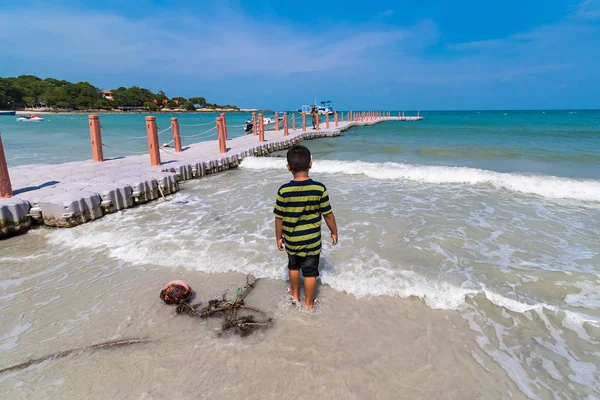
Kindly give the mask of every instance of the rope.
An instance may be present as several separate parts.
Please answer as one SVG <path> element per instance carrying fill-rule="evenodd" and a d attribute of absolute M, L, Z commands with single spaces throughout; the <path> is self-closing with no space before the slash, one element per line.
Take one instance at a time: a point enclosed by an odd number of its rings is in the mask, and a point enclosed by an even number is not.
<path fill-rule="evenodd" d="M 227 125 L 227 128 L 240 128 L 245 126 L 245 124 L 241 124 L 243 125 Z"/>
<path fill-rule="evenodd" d="M 200 137 L 209 133 L 214 130 L 216 130 L 217 127 L 216 126 L 206 131 L 196 135 L 189 135 L 187 136 L 181 135 L 181 137 L 186 138 L 193 138 Z"/>
<path fill-rule="evenodd" d="M 108 132 L 120 137 L 131 140 L 143 139 L 147 139 L 147 134 L 146 136 L 136 137 L 128 136 L 119 134 L 109 129 L 104 127 L 105 126 L 100 125 L 100 128 Z"/>
<path fill-rule="evenodd" d="M 195 124 L 180 124 L 180 126 L 185 127 L 195 127 L 208 125 L 213 123 L 215 122 L 207 122 L 209 123 Z"/>
<path fill-rule="evenodd" d="M 159 147 L 160 150 L 172 156 L 176 157 L 180 157 L 181 155 L 176 154 L 165 150 L 161 147 Z"/>
<path fill-rule="evenodd" d="M 139 152 L 126 150 L 117 148 L 107 145 L 103 143 L 102 142 L 102 146 L 113 150 L 120 151 L 133 154 L 138 154 L 138 155 L 142 154 L 146 154 L 146 152 Z"/>
<path fill-rule="evenodd" d="M 166 132 L 170 130 L 171 130 L 172 127 L 170 125 L 169 127 L 157 133 L 157 135 L 161 135 L 161 134 Z"/>

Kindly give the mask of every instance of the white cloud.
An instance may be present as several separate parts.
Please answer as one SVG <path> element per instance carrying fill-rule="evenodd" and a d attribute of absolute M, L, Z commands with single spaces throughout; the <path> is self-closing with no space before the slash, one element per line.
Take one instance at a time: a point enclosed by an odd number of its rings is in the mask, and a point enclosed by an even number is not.
<path fill-rule="evenodd" d="M 600 19 L 600 0 L 585 0 L 578 7 L 576 15 L 581 18 L 592 20 Z"/>
<path fill-rule="evenodd" d="M 419 25 L 395 29 L 385 28 L 360 27 L 351 30 L 333 27 L 316 34 L 307 29 L 288 27 L 275 21 L 255 20 L 240 14 L 230 14 L 226 20 L 197 16 L 186 17 L 162 15 L 158 18 L 132 19 L 112 13 L 90 13 L 48 10 L 35 16 L 7 13 L 0 15 L 0 37 L 9 38 L 0 42 L 0 53 L 19 59 L 97 70 L 124 71 L 151 68 L 160 72 L 174 72 L 207 76 L 267 74 L 284 75 L 330 70 L 371 62 L 366 53 L 374 49 L 390 46 L 401 46 L 403 42 L 414 38 L 414 31 L 435 30 L 435 26 Z M 30 50 L 33 45 L 37 51 Z"/>

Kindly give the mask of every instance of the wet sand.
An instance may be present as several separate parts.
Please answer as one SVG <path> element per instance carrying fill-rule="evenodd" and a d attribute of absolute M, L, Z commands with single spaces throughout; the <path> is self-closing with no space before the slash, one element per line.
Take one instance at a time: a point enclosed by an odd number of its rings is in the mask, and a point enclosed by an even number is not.
<path fill-rule="evenodd" d="M 312 313 L 288 304 L 285 281 L 262 279 L 247 299 L 247 304 L 265 309 L 275 320 L 274 328 L 247 338 L 217 337 L 220 320 L 202 320 L 175 314 L 174 309 L 161 303 L 157 295 L 164 284 L 173 279 L 185 279 L 198 292 L 195 301 L 206 302 L 228 290 L 234 297 L 236 288 L 244 285 L 245 275 L 230 273 L 210 274 L 156 265 L 136 266 L 107 257 L 102 251 L 52 249 L 45 245 L 45 237 L 53 231 L 37 230 L 30 234 L 2 241 L 0 282 L 1 288 L 0 368 L 56 352 L 115 339 L 140 337 L 153 339 L 150 343 L 74 355 L 0 376 L 0 390 L 5 398 L 87 399 L 122 398 L 157 399 L 162 398 L 200 398 L 223 399 L 238 396 L 249 399 L 274 399 L 303 397 L 373 399 L 422 398 L 471 399 L 524 398 L 504 370 L 476 346 L 464 318 L 456 311 L 431 310 L 419 300 L 386 297 L 356 298 L 323 285 L 319 289 L 320 308 Z"/>

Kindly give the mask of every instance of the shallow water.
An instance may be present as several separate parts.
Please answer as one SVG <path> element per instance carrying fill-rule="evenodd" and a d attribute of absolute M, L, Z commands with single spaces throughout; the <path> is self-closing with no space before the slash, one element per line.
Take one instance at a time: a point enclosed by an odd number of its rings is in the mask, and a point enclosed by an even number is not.
<path fill-rule="evenodd" d="M 183 190 L 166 202 L 159 201 L 68 230 L 40 230 L 1 242 L 2 326 L 0 330 L 1 367 L 52 352 L 118 338 L 140 336 L 155 339 L 155 343 L 74 356 L 0 377 L 0 389 L 9 395 L 60 398 L 82 395 L 93 398 L 158 398 L 168 394 L 214 398 L 242 395 L 251 398 L 280 398 L 291 392 L 333 398 L 414 398 L 594 398 L 600 396 L 600 241 L 600 183 L 590 160 L 600 156 L 597 134 L 569 137 L 573 125 L 554 127 L 549 137 L 525 123 L 529 144 L 510 156 L 474 156 L 471 152 L 440 154 L 475 138 L 452 134 L 443 140 L 421 136 L 422 125 L 392 123 L 347 131 L 342 138 L 305 142 L 314 152 L 313 178 L 327 184 L 340 229 L 340 245 L 325 244 L 321 268 L 320 309 L 313 314 L 289 306 L 285 294 L 286 257 L 274 248 L 272 214 L 274 192 L 290 177 L 280 157 L 246 159 L 239 169 L 184 184 Z M 267 310 L 276 322 L 274 329 L 247 339 L 215 338 L 218 322 L 173 315 L 173 309 L 162 305 L 157 295 L 164 283 L 175 278 L 187 279 L 203 301 L 243 285 L 244 273 L 264 278 L 247 302 Z M 497 127 L 494 148 L 505 142 L 514 145 L 511 134 Z M 480 138 L 477 150 L 489 154 L 485 140 Z M 406 148 L 435 148 L 424 155 Z M 597 116 L 592 116 L 580 124 L 592 127 Z M 565 156 L 555 159 L 561 147 Z"/>

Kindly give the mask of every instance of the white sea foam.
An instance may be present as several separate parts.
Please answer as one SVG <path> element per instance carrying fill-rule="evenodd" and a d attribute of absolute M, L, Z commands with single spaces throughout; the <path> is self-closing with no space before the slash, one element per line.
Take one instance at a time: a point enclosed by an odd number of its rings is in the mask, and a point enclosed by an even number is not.
<path fill-rule="evenodd" d="M 532 175 L 527 175 L 512 173 L 501 173 L 493 171 L 464 167 L 429 166 L 392 163 L 371 163 L 358 161 L 319 160 L 313 164 L 311 171 L 316 173 L 358 175 L 364 175 L 370 178 L 381 180 L 402 180 L 433 184 L 490 185 L 498 189 L 502 189 L 525 194 L 532 194 L 554 199 L 572 199 L 584 201 L 600 202 L 600 181 L 594 180 L 579 180 L 552 176 Z M 284 160 L 277 158 L 248 158 L 241 164 L 241 168 L 254 169 L 284 169 Z"/>

